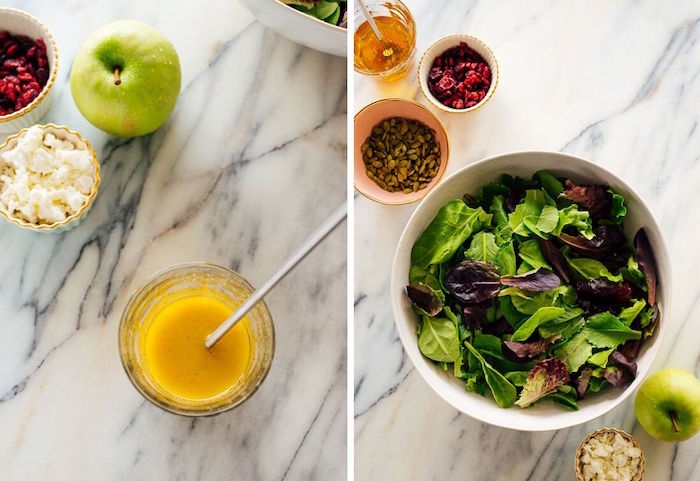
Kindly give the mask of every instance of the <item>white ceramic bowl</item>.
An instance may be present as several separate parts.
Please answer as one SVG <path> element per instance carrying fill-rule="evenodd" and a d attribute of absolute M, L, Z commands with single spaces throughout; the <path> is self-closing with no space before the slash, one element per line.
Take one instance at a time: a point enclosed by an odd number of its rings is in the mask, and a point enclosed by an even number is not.
<path fill-rule="evenodd" d="M 583 423 L 605 414 L 631 395 L 647 374 L 660 348 L 663 337 L 671 318 L 671 264 L 667 248 L 659 226 L 648 207 L 636 192 L 622 180 L 599 165 L 575 156 L 552 152 L 520 152 L 491 157 L 465 167 L 444 180 L 425 197 L 408 221 L 399 241 L 394 259 L 391 277 L 391 297 L 396 327 L 405 350 L 415 367 L 431 388 L 446 401 L 460 411 L 486 423 L 507 428 L 525 431 L 544 431 L 561 429 Z M 588 397 L 579 402 L 580 411 L 571 412 L 547 402 L 524 409 L 515 406 L 508 409 L 501 409 L 490 396 L 484 397 L 466 390 L 461 380 L 454 378 L 451 372 L 445 372 L 422 355 L 418 348 L 416 330 L 416 318 L 405 292 L 410 266 L 410 253 L 414 243 L 442 206 L 452 199 L 461 198 L 464 193 L 476 195 L 484 184 L 499 179 L 502 173 L 529 177 L 539 169 L 546 169 L 559 176 L 566 176 L 580 182 L 607 184 L 625 197 L 628 213 L 625 219 L 625 233 L 630 241 L 638 229 L 644 227 L 656 258 L 658 282 L 657 301 L 661 312 L 660 323 L 653 337 L 646 341 L 637 360 L 638 374 L 632 385 L 623 391 L 612 388 Z"/>
<path fill-rule="evenodd" d="M 95 152 L 87 140 L 77 132 L 66 127 L 53 124 L 39 125 L 45 135 L 50 132 L 59 139 L 68 140 L 74 144 L 77 150 L 84 150 L 90 153 L 95 170 L 93 188 L 84 205 L 75 213 L 62 221 L 51 224 L 34 224 L 7 211 L 0 205 L 0 216 L 9 222 L 21 228 L 30 230 L 39 233 L 60 233 L 68 231 L 78 226 L 87 216 L 94 203 L 100 182 L 100 166 Z M 13 148 L 17 145 L 18 138 L 29 129 L 25 128 L 13 135 L 8 137 L 0 147 L 0 152 Z"/>
<path fill-rule="evenodd" d="M 428 101 L 437 108 L 443 111 L 451 113 L 463 113 L 475 111 L 483 106 L 491 99 L 495 92 L 499 79 L 499 70 L 497 61 L 495 56 L 491 49 L 481 40 L 470 35 L 462 34 L 454 34 L 442 38 L 436 41 L 427 48 L 420 59 L 417 75 L 420 89 Z M 443 104 L 431 93 L 427 82 L 429 72 L 435 59 L 447 50 L 460 44 L 460 42 L 466 42 L 470 47 L 484 58 L 489 65 L 491 72 L 491 83 L 489 89 L 483 99 L 478 103 L 471 107 L 463 109 L 456 109 Z"/>
<path fill-rule="evenodd" d="M 46 26 L 40 21 L 28 13 L 17 9 L 6 7 L 0 7 L 0 31 L 8 31 L 12 34 L 19 35 L 25 35 L 33 39 L 41 38 L 47 46 L 47 53 L 49 68 L 49 77 L 46 84 L 36 98 L 29 104 L 20 110 L 4 116 L 0 116 L 0 134 L 8 134 L 30 126 L 39 122 L 47 112 L 53 100 L 53 88 L 57 74 L 58 66 L 58 51 L 52 35 Z"/>
<path fill-rule="evenodd" d="M 261 23 L 291 40 L 316 50 L 343 57 L 347 56 L 347 29 L 338 27 L 301 12 L 277 0 L 240 0 Z"/>

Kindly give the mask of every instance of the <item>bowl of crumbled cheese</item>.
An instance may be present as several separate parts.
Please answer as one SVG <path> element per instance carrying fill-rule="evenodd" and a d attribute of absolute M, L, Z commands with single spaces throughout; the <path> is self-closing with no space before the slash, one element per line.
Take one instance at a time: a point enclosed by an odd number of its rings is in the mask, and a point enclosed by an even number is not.
<path fill-rule="evenodd" d="M 628 433 L 612 428 L 603 428 L 590 433 L 579 446 L 575 458 L 575 473 L 578 481 L 639 481 L 643 479 L 646 468 L 646 462 L 642 451 L 637 441 Z"/>
<path fill-rule="evenodd" d="M 12 224 L 38 232 L 62 232 L 76 227 L 86 216 L 95 199 L 100 181 L 99 166 L 95 152 L 86 140 L 80 134 L 63 126 L 48 124 L 29 127 L 7 138 L 0 148 L 0 214 Z"/>

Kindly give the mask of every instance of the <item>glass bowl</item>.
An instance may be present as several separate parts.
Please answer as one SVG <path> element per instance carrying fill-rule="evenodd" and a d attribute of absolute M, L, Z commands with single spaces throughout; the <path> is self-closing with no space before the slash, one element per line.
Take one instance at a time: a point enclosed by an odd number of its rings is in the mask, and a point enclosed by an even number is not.
<path fill-rule="evenodd" d="M 383 71 L 373 71 L 366 68 L 358 58 L 357 54 L 354 55 L 354 68 L 358 73 L 377 77 L 384 80 L 392 81 L 405 77 L 413 65 L 416 52 L 416 23 L 408 8 L 399 0 L 365 0 L 365 4 L 370 14 L 373 18 L 382 16 L 387 17 L 392 17 L 396 19 L 405 26 L 409 34 L 409 44 L 410 52 L 404 60 L 390 69 Z M 366 20 L 359 6 L 356 6 L 354 11 L 355 29 L 355 33 Z"/>
<path fill-rule="evenodd" d="M 251 356 L 245 371 L 235 384 L 225 391 L 211 398 L 196 400 L 180 397 L 164 389 L 151 375 L 145 358 L 145 340 L 150 324 L 159 312 L 172 302 L 194 295 L 210 296 L 227 304 L 234 310 L 254 291 L 253 287 L 236 272 L 223 267 L 207 263 L 187 263 L 169 267 L 155 274 L 134 292 L 124 310 L 119 327 L 119 351 L 122 364 L 132 384 L 145 398 L 157 406 L 170 412 L 186 416 L 204 416 L 216 414 L 234 408 L 250 397 L 264 380 L 270 368 L 274 352 L 274 327 L 270 313 L 264 301 L 259 303 L 246 315 L 249 321 L 246 325 L 251 342 Z"/>

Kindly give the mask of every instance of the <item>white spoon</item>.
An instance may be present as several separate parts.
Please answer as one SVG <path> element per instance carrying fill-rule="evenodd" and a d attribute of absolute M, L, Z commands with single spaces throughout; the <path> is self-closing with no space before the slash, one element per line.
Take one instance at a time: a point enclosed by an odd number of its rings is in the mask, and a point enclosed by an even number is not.
<path fill-rule="evenodd" d="M 262 287 L 258 289 L 228 318 L 211 333 L 207 337 L 205 341 L 205 346 L 208 350 L 217 342 L 239 321 L 273 289 L 294 267 L 346 218 L 347 214 L 347 209 L 346 204 L 343 204 L 308 238 L 302 247 L 283 264 L 280 268 Z"/>

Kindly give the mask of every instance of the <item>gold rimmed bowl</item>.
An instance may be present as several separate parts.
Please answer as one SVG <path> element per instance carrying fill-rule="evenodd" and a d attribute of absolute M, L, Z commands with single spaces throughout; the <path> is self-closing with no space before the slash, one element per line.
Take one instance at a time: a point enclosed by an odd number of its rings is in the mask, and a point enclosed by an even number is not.
<path fill-rule="evenodd" d="M 95 200 L 100 182 L 100 168 L 96 153 L 87 140 L 77 132 L 66 127 L 53 124 L 37 125 L 45 133 L 51 133 L 59 139 L 71 141 L 77 150 L 84 150 L 89 152 L 95 169 L 94 174 L 94 181 L 92 189 L 84 204 L 73 214 L 62 221 L 48 224 L 31 223 L 14 212 L 10 212 L 0 203 L 0 215 L 9 222 L 21 228 L 41 233 L 57 233 L 64 232 L 77 227 L 87 215 Z M 7 138 L 0 148 L 0 155 L 4 152 L 15 147 L 19 138 L 30 129 L 26 128 Z M 0 167 L 5 162 L 0 158 Z M 2 181 L 0 181 L 0 192 L 2 189 Z"/>
<path fill-rule="evenodd" d="M 8 134 L 35 124 L 39 122 L 47 112 L 53 100 L 53 87 L 56 79 L 58 67 L 58 52 L 56 44 L 50 31 L 41 21 L 28 13 L 18 9 L 7 7 L 0 7 L 0 32 L 7 31 L 13 35 L 23 35 L 35 39 L 40 38 L 46 43 L 49 72 L 49 76 L 47 82 L 34 100 L 21 109 L 0 117 L 0 134 Z"/>
<path fill-rule="evenodd" d="M 449 138 L 446 128 L 440 120 L 430 109 L 419 103 L 410 99 L 390 98 L 376 101 L 366 106 L 355 115 L 354 124 L 354 183 L 355 189 L 366 197 L 378 203 L 389 205 L 397 205 L 413 203 L 425 197 L 431 189 L 439 183 L 445 172 L 449 161 Z M 372 132 L 373 128 L 384 120 L 395 117 L 399 117 L 407 119 L 420 121 L 435 131 L 435 137 L 440 147 L 440 159 L 436 174 L 427 184 L 424 188 L 408 193 L 401 191 L 390 192 L 381 187 L 367 175 L 367 167 L 364 162 L 362 149 L 363 145 Z"/>
<path fill-rule="evenodd" d="M 454 34 L 439 39 L 430 45 L 423 54 L 420 60 L 417 73 L 419 86 L 421 91 L 425 97 L 434 107 L 445 112 L 452 113 L 462 113 L 473 112 L 484 106 L 493 96 L 496 90 L 499 80 L 499 69 L 497 60 L 492 50 L 482 41 L 476 37 L 465 34 Z M 472 107 L 460 109 L 445 105 L 432 94 L 428 85 L 428 76 L 435 59 L 451 48 L 458 46 L 462 42 L 464 42 L 487 62 L 491 71 L 491 83 L 487 92 L 483 99 Z"/>

